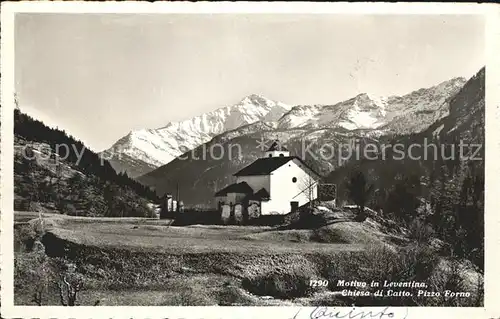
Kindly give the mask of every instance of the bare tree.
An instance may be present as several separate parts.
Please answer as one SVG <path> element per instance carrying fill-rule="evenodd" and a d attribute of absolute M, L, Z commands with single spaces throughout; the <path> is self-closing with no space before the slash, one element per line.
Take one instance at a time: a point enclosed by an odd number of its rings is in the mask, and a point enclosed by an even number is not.
<path fill-rule="evenodd" d="M 304 177 L 299 181 L 299 186 L 301 190 L 301 194 L 305 194 L 306 197 L 308 201 L 308 206 L 311 211 L 315 207 L 315 203 L 317 196 L 317 191 L 318 181 L 314 179 L 311 175 L 308 175 Z"/>
<path fill-rule="evenodd" d="M 78 279 L 72 280 L 68 280 L 66 276 L 61 276 L 61 281 L 57 282 L 60 301 L 61 305 L 66 306 L 75 306 L 78 294 L 83 287 L 83 281 Z"/>
<path fill-rule="evenodd" d="M 35 239 L 32 249 L 30 261 L 30 267 L 33 271 L 33 277 L 30 278 L 30 282 L 33 287 L 32 297 L 31 301 L 37 305 L 42 306 L 46 297 L 49 292 L 48 288 L 48 284 L 51 280 L 50 276 L 51 276 L 50 262 L 48 258 L 45 253 L 45 248 L 41 242 L 37 239 Z M 40 230 L 38 226 L 34 226 L 34 230 L 37 235 L 35 236 L 39 236 Z"/>
<path fill-rule="evenodd" d="M 43 291 L 42 289 L 38 289 L 34 292 L 32 300 L 38 306 L 42 306 L 43 302 Z"/>

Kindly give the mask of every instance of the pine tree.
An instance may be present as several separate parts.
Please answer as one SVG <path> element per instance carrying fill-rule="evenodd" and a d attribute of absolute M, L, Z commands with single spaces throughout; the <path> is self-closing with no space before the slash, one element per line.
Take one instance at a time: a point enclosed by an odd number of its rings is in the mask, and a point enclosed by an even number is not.
<path fill-rule="evenodd" d="M 353 173 L 347 185 L 348 194 L 350 198 L 358 207 L 358 214 L 356 218 L 357 221 L 364 221 L 367 217 L 365 211 L 365 206 L 368 201 L 369 197 L 373 191 L 373 185 L 368 183 L 362 171 L 356 169 Z"/>

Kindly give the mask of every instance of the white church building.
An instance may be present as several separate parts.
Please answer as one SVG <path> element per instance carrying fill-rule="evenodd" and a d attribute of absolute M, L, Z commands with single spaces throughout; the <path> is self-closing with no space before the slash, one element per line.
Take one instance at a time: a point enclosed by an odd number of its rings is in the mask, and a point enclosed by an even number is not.
<path fill-rule="evenodd" d="M 215 195 L 223 216 L 231 213 L 238 220 L 238 214 L 247 215 L 247 218 L 255 218 L 261 215 L 282 215 L 290 213 L 293 208 L 297 208 L 307 204 L 318 197 L 318 184 L 321 177 L 301 159 L 295 156 L 290 156 L 290 152 L 281 146 L 276 140 L 263 156 L 234 174 L 236 182 L 218 191 Z"/>

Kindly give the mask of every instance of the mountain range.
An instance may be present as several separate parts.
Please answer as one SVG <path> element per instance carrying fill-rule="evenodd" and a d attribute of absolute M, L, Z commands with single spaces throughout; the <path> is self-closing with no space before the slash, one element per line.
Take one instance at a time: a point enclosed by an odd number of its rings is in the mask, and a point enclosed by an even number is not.
<path fill-rule="evenodd" d="M 304 105 L 290 106 L 256 94 L 249 95 L 234 105 L 225 107 L 182 121 L 169 123 L 165 126 L 157 129 L 144 129 L 131 132 L 119 140 L 103 153 L 117 172 L 126 172 L 129 177 L 138 177 L 169 163 L 182 154 L 208 142 L 219 135 L 228 133 L 233 136 L 241 131 L 237 129 L 242 127 L 245 134 L 261 131 L 263 125 L 265 131 L 272 130 L 277 132 L 286 131 L 304 132 L 317 131 L 316 134 L 323 134 L 317 130 L 353 133 L 366 137 L 393 133 L 404 134 L 420 132 L 439 119 L 447 115 L 449 111 L 448 103 L 450 98 L 459 91 L 467 80 L 459 77 L 441 83 L 435 86 L 418 90 L 402 96 L 381 97 L 363 93 L 345 101 L 328 105 Z M 254 126 L 249 124 L 260 123 Z"/>
<path fill-rule="evenodd" d="M 210 140 L 164 165 L 136 178 L 143 184 L 154 188 L 158 193 L 175 192 L 178 185 L 181 192 L 181 199 L 189 206 L 211 206 L 213 202 L 213 193 L 217 190 L 233 181 L 233 173 L 262 156 L 262 150 L 256 147 L 259 139 L 273 140 L 277 139 L 295 155 L 302 157 L 324 177 L 345 163 L 339 158 L 348 151 L 337 146 L 349 145 L 355 139 L 361 147 L 367 143 L 379 143 L 383 140 L 389 140 L 404 136 L 411 136 L 416 134 L 445 136 L 458 123 L 464 123 L 454 130 L 462 133 L 471 130 L 470 125 L 474 124 L 475 130 L 481 129 L 476 124 L 481 122 L 477 110 L 484 109 L 484 68 L 473 79 L 455 78 L 432 87 L 418 90 L 402 96 L 392 96 L 384 98 L 377 98 L 368 94 L 360 94 L 348 100 L 330 105 L 303 105 L 295 106 L 285 113 L 275 122 L 254 122 L 217 135 Z M 318 156 L 322 152 L 321 145 L 329 144 L 341 153 Z M 222 158 L 212 156 L 209 150 L 215 146 L 222 147 L 226 155 Z M 238 156 L 234 156 L 235 144 L 240 149 Z M 439 128 L 444 130 L 439 135 Z"/>

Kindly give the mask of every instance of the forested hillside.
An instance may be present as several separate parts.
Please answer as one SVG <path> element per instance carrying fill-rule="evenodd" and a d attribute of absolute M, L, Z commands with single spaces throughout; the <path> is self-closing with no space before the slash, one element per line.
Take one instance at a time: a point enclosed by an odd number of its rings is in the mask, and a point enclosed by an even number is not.
<path fill-rule="evenodd" d="M 86 148 L 82 142 L 70 136 L 61 130 L 49 128 L 41 122 L 36 120 L 16 109 L 14 118 L 15 146 L 14 182 L 15 190 L 15 210 L 41 210 L 56 211 L 67 214 L 85 216 L 106 216 L 110 217 L 127 216 L 150 217 L 153 213 L 150 206 L 159 200 L 154 192 L 130 178 L 125 174 L 117 174 L 108 162 L 100 158 L 98 154 Z"/>
<path fill-rule="evenodd" d="M 450 102 L 450 114 L 437 122 L 423 133 L 390 137 L 380 141 L 381 145 L 398 145 L 407 153 L 404 158 L 388 149 L 383 160 L 373 160 L 366 158 L 353 161 L 331 173 L 326 180 L 339 184 L 339 203 L 352 201 L 348 185 L 354 180 L 356 175 L 362 175 L 366 184 L 365 205 L 374 209 L 384 217 L 409 228 L 417 228 L 429 237 L 434 236 L 442 240 L 444 253 L 454 256 L 468 259 L 482 269 L 484 264 L 484 158 L 485 154 L 484 143 L 485 139 L 484 116 L 484 89 L 485 69 L 483 68 L 466 83 L 464 87 Z M 460 144 L 462 144 L 462 154 L 460 154 Z M 410 148 L 412 159 L 408 156 Z"/>

